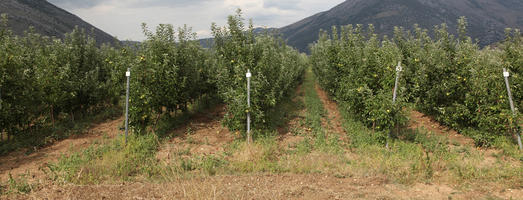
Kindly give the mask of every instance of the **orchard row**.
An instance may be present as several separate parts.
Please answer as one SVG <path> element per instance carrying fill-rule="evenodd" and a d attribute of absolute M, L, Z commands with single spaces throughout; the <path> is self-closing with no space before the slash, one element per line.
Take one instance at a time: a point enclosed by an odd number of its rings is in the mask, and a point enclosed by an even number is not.
<path fill-rule="evenodd" d="M 447 125 L 473 137 L 479 145 L 489 145 L 496 136 L 513 134 L 519 131 L 518 117 L 511 114 L 502 74 L 502 68 L 509 68 L 516 107 L 523 107 L 523 79 L 521 75 L 523 68 L 523 43 L 519 31 L 507 30 L 506 40 L 495 48 L 481 48 L 466 35 L 466 19 L 460 18 L 457 38 L 448 32 L 446 25 L 437 26 L 432 33 L 417 27 L 411 32 L 396 27 L 393 38 L 376 36 L 372 24 L 366 29 L 361 25 L 333 28 L 332 33 L 322 32 L 317 42 L 311 46 L 311 54 L 309 58 L 286 45 L 282 39 L 268 33 L 255 35 L 252 24 L 245 25 L 240 12 L 233 16 L 229 16 L 227 27 L 212 25 L 213 43 L 211 48 L 203 48 L 189 28 L 183 27 L 176 30 L 170 25 L 160 25 L 152 32 L 143 24 L 144 33 L 147 39 L 136 47 L 97 46 L 95 41 L 84 31 L 76 29 L 61 39 L 44 37 L 29 31 L 23 36 L 15 36 L 8 30 L 4 16 L 0 29 L 0 132 L 15 136 L 26 136 L 37 135 L 42 127 L 49 127 L 61 122 L 96 113 L 106 108 L 121 104 L 122 97 L 125 93 L 125 72 L 129 67 L 131 71 L 130 100 L 130 126 L 136 133 L 143 133 L 155 129 L 160 117 L 186 111 L 194 102 L 205 103 L 202 97 L 217 97 L 226 104 L 227 112 L 223 121 L 230 130 L 244 132 L 246 125 L 246 113 L 251 113 L 254 128 L 262 129 L 268 126 L 268 112 L 277 108 L 278 103 L 293 89 L 300 80 L 306 67 L 312 65 L 319 82 L 341 105 L 348 107 L 354 116 L 377 132 L 388 132 L 395 127 L 405 125 L 407 117 L 404 108 L 409 104 Z M 398 60 L 403 64 L 396 103 L 392 99 Z M 252 73 L 251 107 L 247 107 L 246 80 L 245 74 L 249 68 Z"/>
<path fill-rule="evenodd" d="M 122 98 L 125 94 L 125 73 L 128 67 L 131 71 L 130 88 L 130 126 L 137 133 L 145 133 L 154 129 L 160 117 L 186 111 L 188 107 L 204 97 L 218 97 L 227 105 L 227 112 L 224 122 L 232 130 L 242 131 L 246 129 L 246 112 L 252 113 L 254 127 L 262 128 L 267 126 L 267 111 L 274 109 L 284 96 L 296 86 L 306 67 L 306 56 L 288 46 L 280 39 L 269 34 L 254 34 L 252 24 L 246 28 L 239 10 L 236 15 L 230 16 L 226 27 L 212 26 L 214 41 L 213 47 L 209 49 L 203 48 L 196 39 L 190 28 L 184 27 L 176 30 L 170 25 L 160 25 L 152 32 L 143 24 L 143 29 L 147 39 L 136 47 L 97 46 L 95 41 L 84 31 L 76 29 L 61 39 L 44 37 L 34 33 L 30 30 L 23 36 L 16 36 L 8 29 L 5 15 L 0 29 L 0 133 L 7 133 L 10 137 L 35 136 L 41 133 L 42 127 L 52 127 L 56 123 L 67 121 L 87 115 L 92 115 L 104 109 L 122 104 Z M 251 107 L 247 108 L 246 92 L 247 88 L 245 74 L 249 68 L 252 73 L 251 94 Z"/>
<path fill-rule="evenodd" d="M 393 127 L 405 125 L 407 114 L 403 108 L 409 103 L 418 110 L 433 117 L 442 123 L 474 138 L 478 146 L 489 146 L 497 136 L 514 136 L 519 129 L 517 118 L 511 112 L 503 75 L 503 68 L 507 68 L 511 73 L 510 81 L 516 106 L 521 108 L 523 104 L 523 42 L 519 30 L 506 29 L 506 40 L 494 48 L 487 47 L 482 49 L 466 35 L 467 20 L 461 17 L 458 21 L 457 37 L 449 33 L 445 24 L 435 27 L 431 38 L 428 31 L 417 27 L 411 32 L 399 28 L 395 29 L 393 38 L 378 38 L 371 24 L 366 30 L 362 25 L 341 27 L 341 31 L 333 28 L 331 36 L 325 32 L 320 34 L 320 40 L 311 47 L 311 62 L 320 84 L 341 104 L 350 108 L 356 118 L 378 131 L 389 132 Z M 395 104 L 392 102 L 394 83 L 396 75 L 396 66 L 399 61 L 403 64 L 398 91 L 398 100 Z"/>

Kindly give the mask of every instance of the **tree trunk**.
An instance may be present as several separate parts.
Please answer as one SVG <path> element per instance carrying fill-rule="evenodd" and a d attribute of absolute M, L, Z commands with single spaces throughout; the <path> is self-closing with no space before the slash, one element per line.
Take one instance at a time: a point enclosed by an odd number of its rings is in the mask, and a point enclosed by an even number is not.
<path fill-rule="evenodd" d="M 53 130 L 55 128 L 55 124 L 54 111 L 54 107 L 52 104 L 50 108 L 50 113 L 52 122 Z"/>
<path fill-rule="evenodd" d="M 154 126 L 153 131 L 156 132 L 158 122 L 161 115 L 160 111 L 159 113 L 158 113 L 153 126 L 153 128 Z"/>

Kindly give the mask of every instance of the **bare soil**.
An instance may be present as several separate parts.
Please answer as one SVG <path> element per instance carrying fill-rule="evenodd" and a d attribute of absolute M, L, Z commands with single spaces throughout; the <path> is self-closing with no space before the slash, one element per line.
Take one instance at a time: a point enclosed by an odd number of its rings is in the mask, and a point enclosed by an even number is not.
<path fill-rule="evenodd" d="M 281 174 L 279 175 L 253 175 L 219 176 L 184 179 L 162 184 L 146 183 L 127 183 L 116 185 L 97 185 L 87 186 L 69 185 L 63 186 L 49 185 L 27 196 L 11 197 L 15 199 L 437 199 L 445 200 L 450 199 L 484 199 L 494 196 L 506 199 L 517 199 L 522 197 L 523 192 L 515 190 L 494 191 L 494 188 L 489 189 L 492 193 L 487 193 L 476 191 L 460 191 L 446 185 L 420 183 L 408 186 L 390 183 L 384 178 L 376 177 L 358 177 L 338 178 L 331 176 L 315 174 L 304 175 L 294 174 Z"/>
<path fill-rule="evenodd" d="M 440 135 L 447 137 L 449 141 L 449 147 L 454 149 L 458 148 L 462 146 L 467 146 L 472 148 L 476 148 L 473 140 L 470 138 L 461 134 L 454 130 L 443 125 L 436 121 L 431 117 L 417 111 L 410 111 L 410 120 L 407 128 L 413 129 L 417 129 L 421 128 L 434 133 Z M 503 154 L 500 149 L 486 148 L 477 148 L 477 149 L 482 155 L 483 159 L 479 165 L 479 166 L 484 167 L 490 167 L 495 165 L 499 156 Z M 510 162 L 514 166 L 519 166 L 523 163 L 519 161 L 507 156 L 500 157 L 506 162 Z"/>
<path fill-rule="evenodd" d="M 297 111 L 294 117 L 288 121 L 284 127 L 279 127 L 278 129 L 279 137 L 278 135 L 279 146 L 283 149 L 293 149 L 297 144 L 306 138 L 298 133 L 306 133 L 311 131 L 305 126 L 304 126 L 303 122 L 307 113 L 305 106 L 302 110 Z M 292 101 L 296 103 L 303 102 L 304 97 L 304 93 L 302 85 L 299 85 L 296 90 L 296 95 Z"/>
<path fill-rule="evenodd" d="M 188 156 L 196 154 L 203 155 L 211 155 L 223 152 L 226 145 L 232 142 L 235 138 L 239 136 L 237 133 L 232 133 L 226 128 L 222 126 L 220 121 L 223 117 L 225 113 L 225 107 L 223 104 L 205 112 L 199 113 L 192 117 L 190 122 L 185 125 L 178 128 L 171 133 L 174 137 L 163 145 L 162 146 L 157 154 L 157 159 L 167 161 L 165 162 L 170 162 L 172 155 L 184 151 L 188 151 Z"/>
<path fill-rule="evenodd" d="M 410 111 L 410 119 L 408 127 L 412 129 L 424 128 L 429 131 L 448 137 L 451 143 L 452 144 L 457 142 L 458 144 L 463 145 L 474 146 L 474 142 L 472 139 L 460 134 L 456 131 L 443 125 L 436 121 L 431 117 L 417 111 Z"/>
<path fill-rule="evenodd" d="M 504 199 L 523 199 L 523 187 L 511 190 L 504 187 L 486 183 L 478 189 L 466 189 L 447 184 L 434 183 L 430 184 L 418 183 L 411 185 L 405 185 L 392 183 L 384 177 L 372 176 L 356 177 L 319 174 L 250 174 L 248 175 L 236 175 L 183 178 L 167 183 L 136 182 L 106 185 L 57 185 L 51 182 L 43 181 L 38 188 L 28 195 L 20 195 L 0 196 L 0 199 L 485 199 L 491 197 L 498 197 Z M 225 112 L 225 106 L 218 106 L 209 112 L 196 114 L 189 123 L 173 131 L 173 138 L 162 146 L 157 155 L 158 160 L 168 162 L 173 154 L 182 151 L 187 151 L 191 154 L 211 155 L 223 152 L 225 147 L 238 137 L 237 133 L 232 133 L 221 125 L 220 121 Z M 23 151 L 15 152 L 0 158 L 0 175 L 2 183 L 6 181 L 8 173 L 19 174 L 30 170 L 33 180 L 45 180 L 45 175 L 38 169 L 50 162 L 55 162 L 61 155 L 87 147 L 94 141 L 101 138 L 106 132 L 109 137 L 113 137 L 120 133 L 118 127 L 123 119 L 115 120 L 100 124 L 89 130 L 87 134 L 64 140 L 30 155 L 24 155 Z M 431 131 L 446 135 L 464 145 L 471 145 L 471 140 L 448 129 L 420 113 L 412 112 L 410 128 L 424 127 Z M 341 123 L 342 119 L 335 102 L 331 101 L 323 90 L 316 86 L 317 92 L 324 104 L 328 114 L 328 130 L 342 135 L 346 135 Z M 289 132 L 278 135 L 281 147 L 290 146 L 302 140 L 303 136 L 295 135 Z M 297 116 L 289 121 L 287 130 L 300 129 L 306 130 L 299 124 L 306 112 L 301 110 Z"/>
<path fill-rule="evenodd" d="M 329 130 L 333 132 L 341 135 L 345 137 L 346 133 L 342 125 L 342 119 L 341 115 L 338 109 L 337 103 L 331 100 L 326 92 L 319 87 L 316 83 L 315 88 L 315 89 L 319 97 L 323 103 L 327 113 L 328 122 L 324 122 L 324 126 Z"/>
<path fill-rule="evenodd" d="M 10 173 L 13 177 L 17 177 L 20 174 L 30 174 L 29 180 L 44 179 L 46 175 L 39 169 L 46 166 L 48 163 L 55 162 L 63 155 L 67 154 L 73 151 L 78 151 L 86 148 L 94 142 L 94 141 L 99 140 L 105 135 L 109 137 L 113 137 L 122 132 L 117 128 L 124 120 L 122 116 L 121 118 L 102 123 L 94 126 L 84 134 L 74 135 L 67 139 L 57 142 L 50 146 L 46 147 L 28 155 L 25 154 L 26 150 L 20 150 L 9 154 L 5 156 L 0 157 L 0 182 L 6 182 Z"/>

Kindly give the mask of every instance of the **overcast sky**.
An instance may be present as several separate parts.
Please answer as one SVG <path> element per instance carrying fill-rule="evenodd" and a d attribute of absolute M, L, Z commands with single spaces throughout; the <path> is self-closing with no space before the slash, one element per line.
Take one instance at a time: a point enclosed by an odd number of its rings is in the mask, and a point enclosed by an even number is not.
<path fill-rule="evenodd" d="M 158 24 L 172 24 L 176 27 L 180 27 L 186 24 L 194 29 L 192 31 L 197 33 L 199 38 L 205 38 L 211 35 L 210 28 L 212 21 L 221 26 L 225 25 L 227 16 L 233 14 L 237 8 L 242 8 L 245 19 L 252 19 L 256 27 L 273 27 L 278 28 L 298 21 L 314 14 L 329 9 L 344 1 L 342 0 L 229 0 L 47 0 L 50 2 L 69 11 L 95 26 L 117 37 L 121 40 L 131 40 L 140 41 L 144 39 L 140 26 L 144 21 L 151 29 Z"/>

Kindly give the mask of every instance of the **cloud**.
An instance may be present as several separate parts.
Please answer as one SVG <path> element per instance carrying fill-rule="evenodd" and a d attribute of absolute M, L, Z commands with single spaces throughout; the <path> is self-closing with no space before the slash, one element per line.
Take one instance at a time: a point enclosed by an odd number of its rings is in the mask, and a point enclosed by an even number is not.
<path fill-rule="evenodd" d="M 90 8 L 95 6 L 101 3 L 105 2 L 105 0 L 48 0 L 48 2 L 58 5 L 64 8 Z"/>
<path fill-rule="evenodd" d="M 292 10 L 301 9 L 299 8 L 300 2 L 300 0 L 288 0 L 284 1 L 278 0 L 264 0 L 264 8 L 274 8 L 286 10 Z"/>
<path fill-rule="evenodd" d="M 289 0 L 285 1 L 271 0 L 193 0 L 189 1 L 185 0 L 47 0 L 71 12 L 97 27 L 123 40 L 127 39 L 140 41 L 144 39 L 140 24 L 144 22 L 153 30 L 157 24 L 171 24 L 176 27 L 180 27 L 186 24 L 190 27 L 197 33 L 199 38 L 211 37 L 210 27 L 213 22 L 220 26 L 224 26 L 227 20 L 227 16 L 235 13 L 236 9 L 241 8 L 245 19 L 252 19 L 256 27 L 272 27 L 277 28 L 285 26 L 322 11 L 329 9 L 343 1 L 344 0 Z"/>
<path fill-rule="evenodd" d="M 189 1 L 185 0 L 47 0 L 54 4 L 69 8 L 75 9 L 82 8 L 90 8 L 98 6 L 102 4 L 109 5 L 117 5 L 120 7 L 145 8 L 152 7 L 169 7 L 173 8 L 180 7 L 185 7 L 193 5 L 200 5 L 200 4 L 212 1 L 220 1 L 218 0 L 193 0 Z"/>
<path fill-rule="evenodd" d="M 166 7 L 173 8 L 188 7 L 197 5 L 201 5 L 209 2 L 216 1 L 220 1 L 218 0 L 188 0 L 190 1 L 184 0 L 126 0 L 129 2 L 125 3 L 130 7 L 136 7 L 140 8 L 147 7 Z"/>

